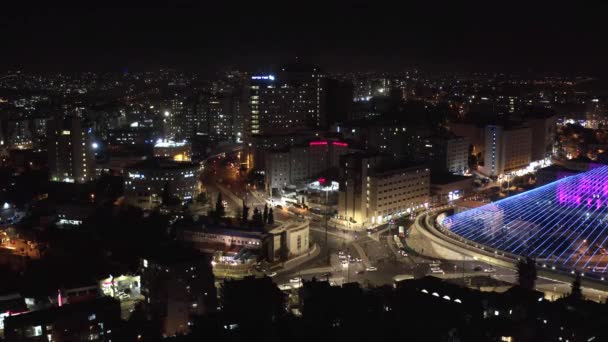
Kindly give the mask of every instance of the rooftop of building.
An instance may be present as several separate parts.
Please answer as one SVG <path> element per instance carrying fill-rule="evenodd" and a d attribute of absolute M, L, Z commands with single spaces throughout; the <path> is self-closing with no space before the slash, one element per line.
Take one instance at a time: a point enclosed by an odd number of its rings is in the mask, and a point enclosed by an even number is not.
<path fill-rule="evenodd" d="M 307 220 L 302 219 L 300 220 L 290 220 L 271 230 L 270 231 L 271 234 L 278 234 L 286 231 L 290 231 L 304 229 L 308 228 L 309 225 Z"/>
<path fill-rule="evenodd" d="M 162 140 L 161 139 L 157 140 L 154 146 L 156 148 L 164 148 L 183 147 L 191 145 L 185 141 L 184 141 Z"/>
<path fill-rule="evenodd" d="M 89 316 L 101 312 L 98 310 L 108 310 L 112 311 L 116 314 L 115 319 L 120 320 L 120 302 L 112 297 L 100 297 L 92 300 L 68 304 L 58 307 L 53 307 L 24 313 L 5 318 L 5 324 L 11 326 L 19 326 L 23 324 L 27 324 L 54 321 L 63 317 L 73 319 L 75 314 L 81 314 Z"/>
<path fill-rule="evenodd" d="M 201 166 L 197 163 L 191 162 L 178 162 L 168 158 L 148 158 L 128 167 L 127 169 L 132 170 L 178 170 L 187 169 L 198 168 Z"/>
<path fill-rule="evenodd" d="M 199 261 L 205 257 L 195 250 L 184 246 L 176 242 L 172 242 L 147 251 L 143 257 L 143 258 L 156 263 L 168 266 L 176 264 L 180 264 L 195 261 Z"/>
<path fill-rule="evenodd" d="M 390 175 L 402 172 L 407 172 L 419 170 L 423 170 L 427 171 L 429 170 L 426 165 L 409 161 L 399 161 L 391 160 L 389 161 L 384 161 L 375 166 L 371 171 L 370 174 L 376 176 L 381 176 Z"/>
<path fill-rule="evenodd" d="M 196 232 L 212 234 L 231 236 L 246 238 L 258 239 L 263 238 L 264 232 L 259 230 L 245 230 L 245 228 L 235 227 L 224 227 L 215 225 L 203 224 L 202 226 L 194 227 L 185 230 Z"/>

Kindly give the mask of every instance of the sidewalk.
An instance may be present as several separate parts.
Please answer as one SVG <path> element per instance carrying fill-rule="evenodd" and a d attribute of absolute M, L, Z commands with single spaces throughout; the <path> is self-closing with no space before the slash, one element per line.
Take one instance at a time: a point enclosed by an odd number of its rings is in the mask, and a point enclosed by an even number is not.
<path fill-rule="evenodd" d="M 232 191 L 221 184 L 215 182 L 214 186 L 217 187 L 220 192 L 230 200 L 231 200 L 236 207 L 239 208 L 242 206 L 243 200 L 235 195 Z"/>
<path fill-rule="evenodd" d="M 286 261 L 281 265 L 279 265 L 280 268 L 276 271 L 283 273 L 292 270 L 297 267 L 313 259 L 319 255 L 320 249 L 318 245 L 314 244 L 310 251 L 307 253 L 291 259 Z"/>

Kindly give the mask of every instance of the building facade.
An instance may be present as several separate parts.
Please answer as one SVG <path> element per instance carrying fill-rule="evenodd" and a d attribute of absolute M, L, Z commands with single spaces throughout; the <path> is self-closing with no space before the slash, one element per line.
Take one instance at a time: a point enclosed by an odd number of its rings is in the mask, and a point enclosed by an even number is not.
<path fill-rule="evenodd" d="M 434 172 L 442 173 L 465 174 L 469 169 L 468 164 L 470 143 L 468 138 L 457 136 L 432 136 L 422 140 L 419 146 L 419 157 L 420 161 L 428 162 L 431 166 Z"/>
<path fill-rule="evenodd" d="M 200 172 L 200 165 L 196 163 L 186 162 L 176 162 L 172 160 L 156 159 L 150 159 L 138 163 L 125 169 L 125 197 L 128 202 L 132 204 L 146 209 L 154 207 L 162 203 L 163 192 L 167 192 L 182 202 L 190 200 L 199 194 L 199 183 L 198 179 Z"/>
<path fill-rule="evenodd" d="M 85 183 L 95 178 L 94 153 L 92 143 L 92 130 L 79 117 L 69 117 L 67 118 L 57 118 L 50 120 L 47 124 L 48 131 L 47 136 L 47 148 L 50 178 L 52 181 L 78 183 Z"/>
<path fill-rule="evenodd" d="M 527 127 L 518 127 L 506 128 L 502 126 L 492 125 L 486 126 L 485 141 L 485 152 L 484 165 L 481 169 L 482 173 L 491 176 L 499 176 L 506 172 L 523 168 L 529 165 L 531 161 L 532 138 L 531 129 Z"/>
<path fill-rule="evenodd" d="M 349 144 L 341 141 L 323 140 L 318 141 L 311 141 L 305 145 L 296 146 L 292 147 L 287 150 L 273 151 L 266 151 L 264 167 L 267 192 L 271 194 L 281 193 L 279 191 L 289 185 L 297 185 L 311 180 L 330 168 L 339 167 L 339 157 L 349 152 Z"/>
<path fill-rule="evenodd" d="M 116 340 L 120 335 L 121 319 L 120 302 L 107 296 L 93 300 L 29 312 L 5 318 L 5 336 L 8 341 L 109 341 Z"/>
<path fill-rule="evenodd" d="M 268 235 L 266 244 L 268 248 L 268 252 L 267 256 L 269 261 L 286 260 L 294 258 L 309 252 L 310 248 L 310 242 L 309 238 L 310 232 L 308 220 L 293 220 L 285 223 L 278 227 L 271 230 Z"/>
<path fill-rule="evenodd" d="M 250 111 L 246 123 L 246 132 L 247 136 L 295 131 L 305 129 L 324 128 L 327 124 L 326 119 L 326 79 L 324 75 L 317 67 L 295 64 L 283 67 L 276 75 L 257 75 L 251 76 L 250 91 Z"/>
<path fill-rule="evenodd" d="M 352 155 L 345 156 L 341 169 L 341 179 L 339 193 L 338 218 L 352 224 L 352 227 L 361 228 L 367 225 L 381 224 L 399 216 L 409 214 L 428 207 L 430 195 L 430 169 L 422 166 L 404 167 L 389 167 L 383 166 L 384 162 L 376 156 Z"/>
<path fill-rule="evenodd" d="M 556 132 L 556 116 L 547 116 L 549 117 L 537 118 L 531 118 L 526 120 L 532 132 L 531 156 L 531 160 L 534 161 L 542 160 L 551 156 L 553 152 L 553 146 L 555 142 Z"/>
<path fill-rule="evenodd" d="M 141 259 L 140 269 L 141 277 L 141 293 L 144 297 L 144 303 L 145 311 L 148 317 L 159 322 L 162 334 L 166 337 L 189 333 L 192 315 L 199 315 L 215 311 L 217 305 L 216 292 L 214 284 L 210 258 L 185 252 L 174 251 L 163 255 L 151 256 Z"/>
<path fill-rule="evenodd" d="M 190 161 L 192 156 L 192 146 L 184 141 L 178 142 L 167 140 L 158 140 L 154 146 L 154 156 L 160 158 L 167 158 L 172 160 L 181 162 L 184 161 Z"/>

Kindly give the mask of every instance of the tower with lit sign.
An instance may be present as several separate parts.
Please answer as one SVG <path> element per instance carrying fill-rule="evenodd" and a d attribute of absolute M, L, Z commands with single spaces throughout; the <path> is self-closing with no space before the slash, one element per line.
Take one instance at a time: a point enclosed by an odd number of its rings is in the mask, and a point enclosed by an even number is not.
<path fill-rule="evenodd" d="M 283 67 L 276 75 L 269 74 L 251 76 L 250 85 L 250 110 L 246 122 L 246 136 L 286 133 L 310 129 L 318 129 L 326 127 L 326 94 L 325 77 L 317 67 L 304 65 L 297 63 Z"/>

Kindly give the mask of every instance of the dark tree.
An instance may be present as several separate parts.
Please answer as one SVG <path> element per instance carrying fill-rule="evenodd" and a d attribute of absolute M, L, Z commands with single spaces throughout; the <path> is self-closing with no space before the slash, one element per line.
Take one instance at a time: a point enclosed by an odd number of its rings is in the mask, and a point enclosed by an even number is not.
<path fill-rule="evenodd" d="M 200 204 L 205 205 L 208 201 L 207 194 L 204 192 L 202 192 L 198 194 L 196 199 Z"/>
<path fill-rule="evenodd" d="M 534 290 L 537 277 L 537 273 L 535 260 L 529 257 L 524 260 L 520 260 L 517 265 L 518 277 L 518 283 L 521 288 L 528 290 Z"/>
<path fill-rule="evenodd" d="M 171 194 L 169 190 L 169 184 L 167 181 L 164 186 L 162 191 L 161 198 L 163 204 L 166 205 L 170 202 Z"/>
<path fill-rule="evenodd" d="M 254 208 L 253 215 L 253 221 L 256 226 L 263 226 L 263 218 L 261 212 L 256 208 Z"/>
<path fill-rule="evenodd" d="M 218 217 L 216 218 L 221 218 L 225 217 L 225 209 L 221 193 L 219 193 L 217 199 L 215 207 L 215 215 Z"/>
<path fill-rule="evenodd" d="M 571 292 L 569 296 L 569 298 L 573 299 L 574 300 L 582 300 L 583 298 L 581 283 L 581 277 L 580 273 L 577 273 L 575 278 L 571 286 Z"/>
<path fill-rule="evenodd" d="M 249 208 L 245 203 L 243 200 L 242 214 L 241 221 L 242 224 L 246 224 L 248 222 L 249 212 Z"/>
<path fill-rule="evenodd" d="M 268 223 L 269 225 L 273 225 L 274 223 L 274 219 L 273 208 L 270 208 L 268 214 Z"/>
<path fill-rule="evenodd" d="M 237 281 L 224 281 L 220 289 L 220 300 L 224 314 L 229 321 L 238 323 L 242 330 L 260 332 L 267 330 L 272 327 L 273 322 L 277 322 L 279 318 L 285 315 L 286 296 L 269 277 L 257 278 L 251 277 L 247 277 Z"/>
<path fill-rule="evenodd" d="M 268 207 L 266 203 L 263 210 L 263 223 L 268 223 Z"/>

